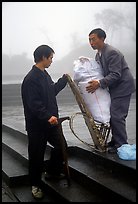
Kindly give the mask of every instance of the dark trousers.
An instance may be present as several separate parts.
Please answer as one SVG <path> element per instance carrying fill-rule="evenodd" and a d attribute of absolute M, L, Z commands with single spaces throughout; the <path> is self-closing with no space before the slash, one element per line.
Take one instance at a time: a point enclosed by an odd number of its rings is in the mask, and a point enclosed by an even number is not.
<path fill-rule="evenodd" d="M 56 173 L 60 173 L 63 163 L 63 154 L 62 150 L 61 135 L 59 134 L 63 134 L 61 125 L 57 125 L 59 126 L 54 126 L 43 131 L 28 131 L 28 149 L 29 167 L 29 171 L 30 181 L 31 185 L 38 186 L 42 185 L 41 184 L 41 178 L 44 167 L 44 156 L 46 148 L 47 142 L 49 142 L 53 147 L 51 151 L 50 160 L 50 169 L 51 171 Z M 64 139 L 64 143 L 67 147 L 65 139 L 65 137 Z"/>
<path fill-rule="evenodd" d="M 131 94 L 123 97 L 111 98 L 111 110 L 110 108 L 111 114 L 111 125 L 112 137 L 111 141 L 118 147 L 124 144 L 125 144 L 129 143 L 127 141 L 128 138 L 126 128 L 126 118 L 128 114 L 130 102 L 131 96 Z"/>

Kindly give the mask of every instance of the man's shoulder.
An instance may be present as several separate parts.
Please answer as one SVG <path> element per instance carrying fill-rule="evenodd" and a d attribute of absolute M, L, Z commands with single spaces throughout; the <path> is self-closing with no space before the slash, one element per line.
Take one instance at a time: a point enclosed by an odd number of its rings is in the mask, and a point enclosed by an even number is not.
<path fill-rule="evenodd" d="M 103 50 L 104 51 L 108 52 L 114 50 L 115 50 L 117 49 L 113 46 L 108 44 L 105 44 Z"/>
<path fill-rule="evenodd" d="M 43 79 L 45 79 L 45 75 L 41 70 L 36 67 L 34 66 L 36 65 L 34 65 L 31 70 L 27 73 L 23 80 L 22 84 L 30 85 L 31 84 L 36 84 L 38 86 L 41 84 L 39 83 L 43 83 Z"/>
<path fill-rule="evenodd" d="M 25 83 L 28 83 L 30 81 L 35 79 L 36 78 L 35 75 L 36 77 L 36 72 L 34 68 L 33 70 L 33 66 L 32 68 L 25 76 L 23 80 L 23 83 L 27 82 Z"/>
<path fill-rule="evenodd" d="M 39 75 L 39 71 L 35 66 L 34 64 L 32 67 L 32 69 L 30 69 L 30 71 L 26 74 L 25 78 L 32 78 Z"/>
<path fill-rule="evenodd" d="M 117 53 L 118 54 L 122 54 L 118 49 L 111 45 L 107 44 L 106 45 L 105 43 L 104 48 L 102 53 L 105 55 L 116 54 Z"/>

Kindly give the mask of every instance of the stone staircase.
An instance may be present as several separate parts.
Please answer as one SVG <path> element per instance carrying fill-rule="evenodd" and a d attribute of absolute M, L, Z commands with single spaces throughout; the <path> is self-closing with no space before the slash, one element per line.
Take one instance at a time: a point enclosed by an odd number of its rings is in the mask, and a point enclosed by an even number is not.
<path fill-rule="evenodd" d="M 60 201 L 73 202 L 108 202 L 123 201 L 136 202 L 136 161 L 126 161 L 119 159 L 116 154 L 111 154 L 98 152 L 94 150 L 89 150 L 83 149 L 79 147 L 70 145 L 68 148 L 68 161 L 70 173 L 70 187 L 68 184 L 66 178 L 61 180 L 45 180 L 44 173 L 42 177 L 42 181 L 45 191 L 45 195 L 44 199 L 38 202 L 56 202 Z M 2 124 L 2 177 L 9 187 L 19 202 L 33 202 L 35 201 L 31 194 L 31 188 L 28 182 L 28 154 L 27 150 L 28 146 L 27 142 L 27 135 L 6 125 Z M 49 145 L 47 145 L 45 157 L 45 161 L 49 158 L 50 152 L 52 147 Z"/>

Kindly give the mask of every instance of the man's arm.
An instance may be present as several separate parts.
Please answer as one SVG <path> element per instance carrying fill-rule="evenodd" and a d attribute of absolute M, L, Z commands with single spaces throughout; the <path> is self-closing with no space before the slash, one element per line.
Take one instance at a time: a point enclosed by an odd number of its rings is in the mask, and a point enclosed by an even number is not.
<path fill-rule="evenodd" d="M 118 81 L 121 77 L 122 71 L 122 62 L 123 56 L 118 52 L 114 50 L 111 50 L 109 54 L 106 61 L 107 61 L 108 64 L 106 65 L 109 66 L 104 69 L 108 69 L 109 74 L 102 79 L 98 80 L 93 80 L 89 82 L 89 86 L 86 87 L 86 90 L 89 92 L 93 93 L 96 89 L 100 87 L 103 88 L 103 89 L 111 86 L 118 83 Z"/>
<path fill-rule="evenodd" d="M 117 84 L 119 79 L 121 78 L 122 72 L 122 67 L 123 69 L 122 64 L 123 58 L 124 56 L 119 52 L 115 50 L 113 50 L 109 52 L 106 60 L 107 62 L 107 67 L 104 68 L 108 70 L 108 75 L 104 77 L 104 78 L 100 80 L 101 87 L 104 88 L 110 87 L 112 85 Z"/>
<path fill-rule="evenodd" d="M 42 100 L 40 99 L 42 98 L 41 93 L 41 88 L 38 83 L 34 82 L 36 81 L 31 81 L 27 83 L 24 89 L 24 94 L 25 96 L 23 97 L 26 97 L 26 101 L 27 105 L 33 114 L 37 117 L 42 120 L 44 120 L 48 121 L 52 116 L 49 112 L 45 107 L 45 105 L 44 105 Z"/>
<path fill-rule="evenodd" d="M 65 87 L 67 83 L 67 78 L 65 73 L 55 84 L 54 82 L 55 93 L 56 95 Z"/>

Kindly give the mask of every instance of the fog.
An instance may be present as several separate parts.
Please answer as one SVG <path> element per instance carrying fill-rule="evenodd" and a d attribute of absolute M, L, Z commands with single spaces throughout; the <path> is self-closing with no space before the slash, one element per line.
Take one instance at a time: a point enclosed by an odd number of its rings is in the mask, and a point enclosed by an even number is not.
<path fill-rule="evenodd" d="M 33 52 L 36 48 L 38 46 L 42 44 L 47 44 L 53 48 L 55 52 L 54 59 L 49 71 L 55 78 L 65 73 L 72 74 L 73 66 L 73 61 L 81 55 L 92 57 L 95 57 L 95 51 L 90 46 L 88 40 L 88 35 L 91 30 L 95 28 L 100 27 L 105 30 L 107 34 L 106 43 L 111 44 L 122 51 L 125 56 L 134 76 L 136 75 L 136 2 L 2 2 L 2 80 L 4 80 L 6 76 L 15 77 L 18 75 L 24 76 L 30 69 L 33 64 Z"/>

